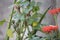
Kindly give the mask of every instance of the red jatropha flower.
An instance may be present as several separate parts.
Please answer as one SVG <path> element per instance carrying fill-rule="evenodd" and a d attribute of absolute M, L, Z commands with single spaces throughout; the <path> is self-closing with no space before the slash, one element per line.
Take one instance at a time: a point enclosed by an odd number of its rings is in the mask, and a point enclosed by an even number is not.
<path fill-rule="evenodd" d="M 42 29 L 43 32 L 48 32 L 48 33 L 52 31 L 58 30 L 58 26 L 50 25 L 48 26 L 44 26 Z"/>
<path fill-rule="evenodd" d="M 52 30 L 58 30 L 58 26 L 56 26 L 50 25 L 51 28 L 52 26 Z"/>
<path fill-rule="evenodd" d="M 53 15 L 58 13 L 59 11 L 60 13 L 60 8 L 55 8 L 57 9 L 52 9 L 48 11 L 49 13 Z"/>
<path fill-rule="evenodd" d="M 42 29 L 43 32 L 48 32 L 48 33 L 52 31 L 52 27 L 46 26 L 45 25 Z"/>
<path fill-rule="evenodd" d="M 57 8 L 56 11 L 59 12 L 60 12 L 60 8 Z"/>

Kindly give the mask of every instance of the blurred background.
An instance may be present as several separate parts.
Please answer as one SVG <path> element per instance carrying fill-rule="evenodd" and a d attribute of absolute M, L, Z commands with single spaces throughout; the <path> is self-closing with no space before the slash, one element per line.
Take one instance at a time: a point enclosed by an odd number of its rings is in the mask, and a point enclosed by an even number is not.
<path fill-rule="evenodd" d="M 9 6 L 13 4 L 13 0 L 0 0 L 0 20 L 3 20 L 5 18 L 8 20 L 10 14 L 12 9 L 7 7 L 9 7 Z M 40 11 L 41 13 L 44 12 L 45 9 L 48 8 L 51 4 L 52 6 L 52 8 L 58 7 L 57 8 L 59 7 L 60 9 L 60 0 L 35 0 L 36 2 L 40 1 L 42 4 L 40 7 Z M 0 40 L 4 40 L 7 28 L 8 25 L 7 24 L 9 23 L 5 22 L 3 26 L 0 26 Z M 53 18 L 54 17 L 49 14 L 47 14 L 46 17 L 42 22 L 43 23 L 47 23 L 49 26 L 49 24 L 53 24 L 54 26 L 55 23 Z M 60 25 L 60 13 L 58 16 L 58 20 L 57 18 L 58 22 L 58 25 Z M 41 33 L 36 33 L 39 35 L 41 35 Z M 60 28 L 60 27 L 59 26 L 59 28 Z"/>

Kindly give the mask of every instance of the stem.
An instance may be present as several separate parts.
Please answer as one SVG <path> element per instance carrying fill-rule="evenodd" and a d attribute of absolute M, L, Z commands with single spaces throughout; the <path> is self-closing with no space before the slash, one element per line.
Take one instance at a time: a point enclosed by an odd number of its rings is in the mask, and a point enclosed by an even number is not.
<path fill-rule="evenodd" d="M 12 18 L 14 9 L 13 8 L 10 20 L 8 29 L 10 29 L 11 25 Z"/>
<path fill-rule="evenodd" d="M 57 14 L 54 15 L 55 25 L 59 24 L 57 22 Z"/>
<path fill-rule="evenodd" d="M 26 26 L 24 24 L 25 28 L 25 29 L 23 33 L 22 40 L 26 31 Z"/>
<path fill-rule="evenodd" d="M 9 28 L 10 30 L 12 18 L 14 13 L 14 9 L 13 7 L 10 19 L 8 30 Z M 15 5 L 16 1 L 16 0 L 14 2 Z"/>
<path fill-rule="evenodd" d="M 50 33 L 50 40 L 53 40 L 52 33 Z"/>
<path fill-rule="evenodd" d="M 55 21 L 55 25 L 58 26 L 57 18 L 57 14 L 55 14 L 54 17 Z M 57 30 L 56 33 L 56 37 L 57 39 L 59 35 L 57 34 L 59 34 L 59 30 Z"/>
<path fill-rule="evenodd" d="M 18 34 L 18 40 L 20 40 L 20 34 Z"/>
<path fill-rule="evenodd" d="M 13 7 L 10 19 L 8 30 L 9 28 L 10 30 L 12 18 L 14 13 L 14 9 Z M 9 37 L 7 36 L 6 35 L 7 39 L 5 40 L 9 40 Z M 14 0 L 14 5 L 16 2 L 16 0 Z"/>
<path fill-rule="evenodd" d="M 51 7 L 51 5 L 44 13 L 41 18 L 39 22 L 40 25 L 45 16 L 48 11 Z"/>

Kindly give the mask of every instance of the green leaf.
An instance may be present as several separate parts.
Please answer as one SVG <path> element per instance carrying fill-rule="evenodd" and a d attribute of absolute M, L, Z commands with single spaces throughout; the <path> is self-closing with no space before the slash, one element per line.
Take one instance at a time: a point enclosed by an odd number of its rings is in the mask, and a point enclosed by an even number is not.
<path fill-rule="evenodd" d="M 1 22 L 0 20 L 0 26 L 2 26 L 6 21 L 4 18 Z"/>
<path fill-rule="evenodd" d="M 36 12 L 40 9 L 39 6 L 34 6 L 32 11 L 35 12 Z"/>
<path fill-rule="evenodd" d="M 23 13 L 28 14 L 32 9 L 32 7 L 27 8 L 23 9 Z"/>
<path fill-rule="evenodd" d="M 31 23 L 35 21 L 37 21 L 38 22 L 40 17 L 43 15 L 39 13 L 36 13 L 34 14 L 30 17 L 28 22 Z"/>
<path fill-rule="evenodd" d="M 30 40 L 40 40 L 40 38 L 38 37 L 34 37 L 30 38 Z"/>
<path fill-rule="evenodd" d="M 24 21 L 25 19 L 24 14 L 20 14 L 16 13 L 13 17 L 13 20 L 14 18 L 17 22 L 19 20 Z"/>
<path fill-rule="evenodd" d="M 35 18 L 42 17 L 43 14 L 39 13 L 34 13 L 36 14 L 33 14 L 32 18 Z"/>
<path fill-rule="evenodd" d="M 42 38 L 39 40 L 46 40 L 46 38 Z"/>
<path fill-rule="evenodd" d="M 31 40 L 46 40 L 46 38 L 42 37 L 43 38 L 35 37 L 35 35 L 34 35 L 30 38 L 28 39 Z"/>
<path fill-rule="evenodd" d="M 38 25 L 32 28 L 35 30 L 40 30 L 42 26 L 43 25 L 38 24 Z"/>
<path fill-rule="evenodd" d="M 17 13 L 15 13 L 13 17 L 15 19 L 19 19 L 19 14 Z"/>
<path fill-rule="evenodd" d="M 19 5 L 24 7 L 29 5 L 29 2 L 27 1 L 20 3 L 21 4 Z"/>
<path fill-rule="evenodd" d="M 35 1 L 31 1 L 33 2 L 30 2 L 30 6 L 35 6 Z"/>
<path fill-rule="evenodd" d="M 25 18 L 22 14 L 22 16 L 20 16 L 20 20 L 23 21 L 25 20 Z"/>
<path fill-rule="evenodd" d="M 14 4 L 19 4 L 25 1 L 21 0 L 16 0 L 18 1 Z"/>
<path fill-rule="evenodd" d="M 33 19 L 29 19 L 28 21 L 27 19 L 28 24 L 32 24 L 34 20 Z"/>
<path fill-rule="evenodd" d="M 23 13 L 28 14 L 29 10 L 30 9 L 25 8 L 23 11 Z"/>

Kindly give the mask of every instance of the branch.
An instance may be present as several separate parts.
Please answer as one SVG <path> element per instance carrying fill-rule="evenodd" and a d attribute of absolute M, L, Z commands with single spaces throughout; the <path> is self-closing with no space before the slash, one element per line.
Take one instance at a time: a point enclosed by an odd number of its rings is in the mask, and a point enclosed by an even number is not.
<path fill-rule="evenodd" d="M 48 11 L 51 7 L 51 5 L 44 13 L 41 18 L 39 22 L 41 24 L 42 21 Z"/>

